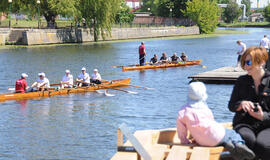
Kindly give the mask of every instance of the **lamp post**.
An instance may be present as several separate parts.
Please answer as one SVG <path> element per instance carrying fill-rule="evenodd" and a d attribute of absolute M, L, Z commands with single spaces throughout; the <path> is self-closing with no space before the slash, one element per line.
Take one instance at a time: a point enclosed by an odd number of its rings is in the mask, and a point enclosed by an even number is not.
<path fill-rule="evenodd" d="M 40 29 L 40 0 L 37 0 L 38 8 L 38 29 Z"/>
<path fill-rule="evenodd" d="M 170 8 L 170 12 L 171 24 L 172 26 L 172 8 Z"/>
<path fill-rule="evenodd" d="M 12 0 L 8 0 L 9 6 L 9 28 L 11 28 L 11 10 Z"/>

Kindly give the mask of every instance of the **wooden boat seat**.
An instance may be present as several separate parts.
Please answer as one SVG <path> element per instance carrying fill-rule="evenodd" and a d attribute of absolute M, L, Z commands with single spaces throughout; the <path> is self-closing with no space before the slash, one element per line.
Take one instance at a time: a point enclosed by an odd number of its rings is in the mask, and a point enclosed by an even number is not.
<path fill-rule="evenodd" d="M 155 130 L 144 130 L 136 131 L 132 136 L 124 134 L 129 137 L 127 142 L 123 144 L 123 133 L 119 128 L 117 131 L 117 146 L 120 147 L 130 147 L 130 148 L 134 147 L 134 151 L 118 151 L 110 160 L 141 160 L 139 159 L 148 160 L 199 160 L 197 159 L 204 160 L 220 160 L 220 153 L 226 151 L 224 147 L 204 147 L 193 144 L 185 145 L 181 144 L 176 131 L 176 128 L 167 128 L 169 129 Z M 145 157 L 141 155 L 136 148 L 142 149 L 149 155 L 149 159 L 142 158 Z M 232 128 L 231 123 L 222 124 L 227 128 Z M 134 146 L 134 139 L 140 143 L 139 148 L 136 143 Z"/>

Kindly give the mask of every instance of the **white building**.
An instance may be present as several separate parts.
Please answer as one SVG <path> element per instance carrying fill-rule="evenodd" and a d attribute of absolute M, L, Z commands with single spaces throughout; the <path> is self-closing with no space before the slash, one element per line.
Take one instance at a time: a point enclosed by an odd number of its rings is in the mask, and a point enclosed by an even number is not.
<path fill-rule="evenodd" d="M 141 0 L 125 0 L 127 5 L 128 6 L 133 9 L 136 9 L 141 8 L 142 3 Z"/>

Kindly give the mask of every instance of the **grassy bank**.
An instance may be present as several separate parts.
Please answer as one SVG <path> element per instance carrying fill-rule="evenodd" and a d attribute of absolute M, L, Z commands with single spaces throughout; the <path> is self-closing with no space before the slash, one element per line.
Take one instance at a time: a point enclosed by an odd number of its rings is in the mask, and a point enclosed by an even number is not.
<path fill-rule="evenodd" d="M 219 26 L 222 27 L 270 27 L 270 23 L 268 22 L 236 22 L 234 23 L 220 23 Z"/>

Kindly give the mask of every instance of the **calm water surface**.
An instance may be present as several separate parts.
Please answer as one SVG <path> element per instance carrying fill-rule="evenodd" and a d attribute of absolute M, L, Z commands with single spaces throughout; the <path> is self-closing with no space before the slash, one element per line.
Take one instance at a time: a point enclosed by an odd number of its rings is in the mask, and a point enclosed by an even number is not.
<path fill-rule="evenodd" d="M 29 76 L 28 81 L 29 85 L 35 81 L 39 72 L 45 72 L 51 83 L 56 83 L 63 77 L 65 69 L 70 69 L 75 78 L 83 66 L 91 73 L 94 68 L 98 68 L 103 78 L 108 80 L 132 77 L 132 84 L 154 88 L 156 90 L 146 90 L 134 87 L 124 89 L 140 93 L 135 95 L 113 90 L 109 92 L 117 96 L 111 97 L 105 97 L 104 95 L 92 92 L 80 94 L 73 94 L 66 96 L 55 96 L 48 98 L 19 101 L 9 101 L 0 103 L 0 159 L 91 159 L 100 160 L 109 159 L 116 151 L 116 129 L 120 123 L 125 122 L 132 131 L 143 129 L 154 129 L 175 127 L 175 119 L 180 106 L 185 103 L 187 86 L 189 81 L 188 76 L 202 72 L 226 66 L 235 66 L 237 57 L 236 53 L 237 49 L 236 41 L 241 40 L 249 46 L 258 44 L 264 34 L 269 34 L 270 29 L 237 29 L 247 31 L 247 34 L 226 35 L 212 38 L 190 39 L 173 39 L 145 40 L 148 61 L 156 52 L 159 56 L 165 51 L 169 56 L 175 52 L 180 53 L 184 50 L 190 59 L 202 59 L 207 68 L 199 66 L 153 70 L 123 72 L 119 69 L 112 68 L 111 66 L 138 63 L 138 48 L 140 41 L 75 45 L 10 49 L 11 50 L 0 50 L 0 92 L 5 93 L 9 87 L 14 87 L 15 80 L 19 78 L 21 73 L 26 72 Z M 209 85 L 207 87 L 209 96 L 208 103 L 218 122 L 231 121 L 233 115 L 226 109 L 233 85 Z"/>

